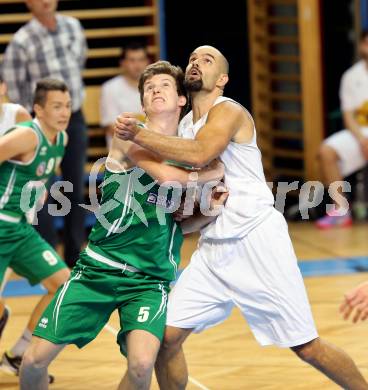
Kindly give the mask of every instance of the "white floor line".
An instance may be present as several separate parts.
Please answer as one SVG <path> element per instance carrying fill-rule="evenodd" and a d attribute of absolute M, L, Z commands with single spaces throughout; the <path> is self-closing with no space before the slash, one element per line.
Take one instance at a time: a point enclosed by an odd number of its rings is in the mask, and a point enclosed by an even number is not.
<path fill-rule="evenodd" d="M 188 379 L 192 384 L 196 386 L 200 389 L 205 390 L 210 390 L 210 389 L 206 387 L 194 378 L 190 376 L 189 375 Z M 115 336 L 117 336 L 118 332 L 118 330 L 113 327 L 109 324 L 106 324 L 104 327 L 107 331 L 111 333 Z"/>
<path fill-rule="evenodd" d="M 210 390 L 210 389 L 206 387 L 194 378 L 190 376 L 188 376 L 188 378 L 189 382 L 190 382 L 194 385 L 203 390 Z"/>
<path fill-rule="evenodd" d="M 104 327 L 104 328 L 115 336 L 117 336 L 118 332 L 119 331 L 107 323 Z"/>

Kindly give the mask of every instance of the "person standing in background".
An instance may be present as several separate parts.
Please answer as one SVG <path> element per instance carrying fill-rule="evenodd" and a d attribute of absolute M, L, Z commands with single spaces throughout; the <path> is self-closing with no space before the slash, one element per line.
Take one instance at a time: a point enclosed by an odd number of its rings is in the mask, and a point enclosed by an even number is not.
<path fill-rule="evenodd" d="M 67 130 L 69 141 L 61 167 L 63 180 L 73 183 L 73 191 L 65 193 L 71 203 L 71 210 L 65 218 L 64 241 L 64 257 L 69 267 L 73 266 L 79 255 L 80 250 L 85 238 L 85 230 L 84 226 L 85 212 L 78 204 L 83 202 L 83 188 L 84 168 L 86 156 L 87 138 L 85 121 L 81 110 L 84 94 L 84 90 L 81 72 L 85 63 L 87 47 L 83 29 L 79 21 L 72 17 L 61 15 L 56 12 L 58 0 L 25 0 L 26 4 L 33 16 L 31 20 L 17 31 L 5 51 L 2 72 L 3 78 L 8 87 L 8 95 L 11 101 L 22 105 L 30 111 L 32 107 L 32 95 L 38 80 L 47 77 L 62 80 L 67 84 L 72 96 L 72 115 Z M 46 204 L 39 214 L 39 224 L 36 228 L 46 240 L 54 247 L 57 242 L 57 234 Z"/>
<path fill-rule="evenodd" d="M 137 119 L 142 120 L 144 119 L 138 88 L 139 79 L 144 70 L 149 63 L 149 59 L 147 47 L 141 43 L 136 42 L 132 42 L 123 46 L 120 61 L 121 74 L 110 79 L 103 84 L 101 91 L 100 110 L 101 126 L 105 128 L 106 132 L 106 144 L 110 149 L 112 137 L 114 132 L 113 127 L 116 117 L 123 112 L 132 112 L 137 114 Z"/>
<path fill-rule="evenodd" d="M 331 184 L 341 182 L 347 177 L 360 170 L 367 164 L 368 158 L 368 29 L 361 32 L 359 46 L 360 60 L 343 73 L 340 86 L 340 94 L 341 108 L 345 129 L 337 132 L 325 139 L 320 147 L 319 154 L 319 161 L 322 178 L 326 188 L 329 188 Z M 331 191 L 331 197 L 335 202 L 334 208 L 328 211 L 325 216 L 316 221 L 316 226 L 321 229 L 328 229 L 338 227 L 348 227 L 352 226 L 353 222 L 350 210 L 346 207 L 339 207 L 335 200 L 346 201 L 343 188 L 344 187 L 340 186 Z"/>
<path fill-rule="evenodd" d="M 17 123 L 31 120 L 32 118 L 28 111 L 25 108 L 18 104 L 12 103 L 8 103 L 4 101 L 7 91 L 7 87 L 0 74 L 0 136 L 4 134 L 5 131 L 12 127 Z"/>

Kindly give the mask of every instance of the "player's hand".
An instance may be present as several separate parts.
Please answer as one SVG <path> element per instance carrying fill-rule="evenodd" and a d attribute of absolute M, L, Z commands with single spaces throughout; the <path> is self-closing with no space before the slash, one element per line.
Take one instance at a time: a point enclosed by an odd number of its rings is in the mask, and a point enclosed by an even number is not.
<path fill-rule="evenodd" d="M 364 137 L 359 140 L 359 141 L 362 152 L 366 160 L 368 161 L 368 138 L 364 138 Z"/>
<path fill-rule="evenodd" d="M 340 312 L 342 313 L 344 320 L 348 320 L 352 316 L 352 322 L 355 323 L 359 321 L 359 320 L 363 321 L 368 318 L 368 282 L 364 282 L 345 294 L 343 302 L 340 307 Z"/>
<path fill-rule="evenodd" d="M 190 217 L 191 215 L 184 214 L 184 202 L 182 202 L 180 206 L 173 214 L 173 218 L 176 222 L 180 222 Z"/>
<path fill-rule="evenodd" d="M 114 126 L 115 133 L 118 138 L 125 140 L 134 140 L 134 138 L 142 128 L 137 125 L 140 123 L 136 118 L 136 114 L 127 112 L 124 112 L 116 118 Z"/>
<path fill-rule="evenodd" d="M 188 195 L 188 192 L 184 192 L 182 196 L 180 205 L 178 209 L 173 213 L 173 217 L 176 222 L 180 222 L 194 215 L 195 211 L 199 209 L 199 203 L 197 202 L 195 193 Z M 186 203 L 188 204 L 187 208 L 188 208 L 186 211 L 185 207 Z M 192 199 L 187 199 L 188 196 L 192 197 Z"/>
<path fill-rule="evenodd" d="M 210 211 L 214 211 L 219 214 L 221 211 L 228 197 L 229 193 L 228 189 L 224 186 L 223 185 L 219 185 L 215 187 L 214 187 L 211 194 L 210 207 Z"/>

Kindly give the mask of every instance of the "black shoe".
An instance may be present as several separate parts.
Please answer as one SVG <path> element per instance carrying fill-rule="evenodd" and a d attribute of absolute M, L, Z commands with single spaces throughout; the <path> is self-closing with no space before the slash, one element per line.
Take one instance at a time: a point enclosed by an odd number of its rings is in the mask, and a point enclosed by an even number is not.
<path fill-rule="evenodd" d="M 8 320 L 10 315 L 10 311 L 9 307 L 5 306 L 3 314 L 1 318 L 0 319 L 0 339 L 2 335 L 2 334 Z"/>
<path fill-rule="evenodd" d="M 22 359 L 22 357 L 20 356 L 11 357 L 7 352 L 4 352 L 0 364 L 0 369 L 4 371 L 5 372 L 12 374 L 16 376 L 19 376 L 19 371 Z M 48 375 L 49 380 L 49 384 L 53 383 L 55 379 L 53 375 Z"/>

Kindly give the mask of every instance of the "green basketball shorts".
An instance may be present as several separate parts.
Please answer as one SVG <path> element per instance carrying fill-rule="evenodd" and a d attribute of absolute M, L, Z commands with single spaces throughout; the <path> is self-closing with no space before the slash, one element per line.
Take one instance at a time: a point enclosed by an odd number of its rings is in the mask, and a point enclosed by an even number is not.
<path fill-rule="evenodd" d="M 67 267 L 67 266 L 57 253 L 39 234 L 32 226 L 23 221 L 15 223 L 2 221 L 0 219 L 0 284 L 3 279 L 7 267 L 12 268 L 14 272 L 28 280 L 32 286 L 49 277 L 58 271 Z"/>
<path fill-rule="evenodd" d="M 146 330 L 162 341 L 165 327 L 167 303 L 170 282 L 157 280 L 136 270 L 137 272 L 129 271 L 134 268 L 120 263 L 115 263 L 119 268 L 99 261 L 89 256 L 83 250 L 76 265 L 73 269 L 70 279 L 60 288 L 44 312 L 33 334 L 50 341 L 55 344 L 74 344 L 81 348 L 94 339 L 108 321 L 113 311 L 118 310 L 120 321 L 120 330 L 117 337 L 117 342 L 120 346 L 121 352 L 126 355 L 125 337 L 128 332 L 134 330 Z"/>

